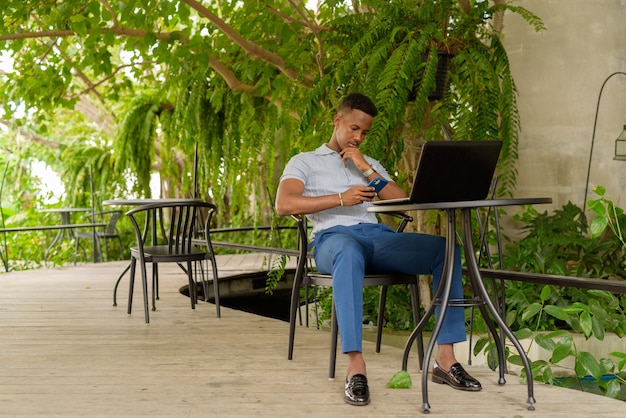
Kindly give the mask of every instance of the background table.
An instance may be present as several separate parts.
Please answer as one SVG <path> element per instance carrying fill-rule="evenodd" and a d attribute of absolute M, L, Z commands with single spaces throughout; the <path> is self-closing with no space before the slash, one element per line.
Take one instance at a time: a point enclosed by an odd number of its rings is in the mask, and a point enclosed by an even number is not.
<path fill-rule="evenodd" d="M 49 209 L 40 209 L 39 212 L 46 213 L 59 213 L 61 216 L 61 225 L 71 225 L 71 214 L 78 212 L 88 212 L 93 209 L 87 208 L 51 208 Z M 59 229 L 56 235 L 51 243 L 47 248 L 44 257 L 44 261 L 47 261 L 48 254 L 51 249 L 57 244 L 62 242 L 65 238 L 69 239 L 76 238 L 71 228 L 67 228 L 65 229 Z M 94 245 L 93 253 L 96 258 L 95 243 Z M 97 259 L 94 257 L 94 261 Z"/>
<path fill-rule="evenodd" d="M 498 354 L 500 379 L 499 384 L 505 384 L 504 374 L 506 363 L 504 352 L 504 345 L 496 330 L 494 323 L 489 316 L 490 312 L 503 333 L 509 338 L 520 355 L 527 377 L 528 400 L 529 410 L 534 410 L 533 380 L 529 362 L 524 350 L 503 319 L 499 311 L 493 303 L 483 283 L 475 256 L 472 234 L 472 210 L 478 208 L 552 203 L 552 198 L 521 198 L 519 199 L 503 199 L 415 204 L 389 205 L 382 206 L 374 205 L 367 208 L 368 212 L 382 213 L 389 212 L 398 212 L 416 210 L 444 210 L 446 215 L 446 250 L 441 280 L 430 307 L 415 328 L 406 344 L 403 360 L 403 370 L 407 370 L 407 362 L 411 346 L 429 319 L 433 315 L 436 305 L 440 304 L 440 313 L 436 321 L 435 326 L 422 362 L 422 384 L 423 412 L 428 413 L 430 409 L 427 390 L 428 374 L 431 355 L 447 309 L 452 302 L 455 306 L 478 306 L 481 313 L 493 337 Z M 450 301 L 450 296 L 456 239 L 456 210 L 461 210 L 462 216 L 463 246 L 470 280 L 475 297 L 467 304 L 459 304 L 455 301 Z M 485 306 L 489 308 L 488 312 Z"/>

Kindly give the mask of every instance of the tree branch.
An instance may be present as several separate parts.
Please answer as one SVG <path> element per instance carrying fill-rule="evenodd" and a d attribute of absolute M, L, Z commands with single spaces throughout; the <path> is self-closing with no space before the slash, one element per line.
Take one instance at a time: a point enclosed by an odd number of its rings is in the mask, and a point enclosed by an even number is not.
<path fill-rule="evenodd" d="M 118 22 L 116 14 L 113 9 L 110 5 L 107 0 L 100 0 L 100 2 L 106 10 L 110 12 L 112 17 L 113 23 L 113 27 L 119 27 L 119 22 Z"/>
<path fill-rule="evenodd" d="M 69 30 L 58 30 L 54 31 L 28 32 L 0 35 L 0 41 L 23 39 L 48 38 L 65 37 L 77 35 L 76 32 Z M 119 36 L 142 37 L 146 36 L 149 32 L 145 30 L 141 30 L 121 27 L 114 27 L 110 28 L 105 28 L 101 29 L 101 33 L 111 32 Z M 171 40 L 174 34 L 177 36 L 182 36 L 181 32 L 160 32 L 152 34 L 156 37 L 156 39 L 164 41 Z"/>
<path fill-rule="evenodd" d="M 323 43 L 321 38 L 320 33 L 323 29 L 319 26 L 313 23 L 301 8 L 296 4 L 294 0 L 288 0 L 293 7 L 303 20 L 304 26 L 308 28 L 314 35 L 316 39 L 318 47 L 318 51 L 316 55 L 316 60 L 320 77 L 324 77 L 324 67 L 323 63 L 324 53 Z"/>
<path fill-rule="evenodd" d="M 305 87 L 310 88 L 313 84 L 313 79 L 307 74 L 298 74 L 295 70 L 287 68 L 284 59 L 275 53 L 266 50 L 262 47 L 245 39 L 224 21 L 196 0 L 180 0 L 195 10 L 202 16 L 206 18 L 219 28 L 228 38 L 247 52 L 254 59 L 258 59 L 272 65 L 291 80 L 302 83 Z"/>
<path fill-rule="evenodd" d="M 234 91 L 240 90 L 246 92 L 252 92 L 256 89 L 252 86 L 247 84 L 242 83 L 230 69 L 229 69 L 219 60 L 213 56 L 209 55 L 209 64 L 226 82 L 229 87 Z"/>
<path fill-rule="evenodd" d="M 458 0 L 458 3 L 460 8 L 463 12 L 467 14 L 471 13 L 472 5 L 470 4 L 470 0 Z"/>
<path fill-rule="evenodd" d="M 101 96 L 95 89 L 95 87 L 91 81 L 83 71 L 77 66 L 74 63 L 69 56 L 67 56 L 63 50 L 62 51 L 55 41 L 53 44 L 55 48 L 63 59 L 64 60 L 69 63 L 72 68 L 77 75 L 88 87 L 87 91 L 89 91 L 96 96 L 101 103 L 105 103 L 104 99 Z"/>
<path fill-rule="evenodd" d="M 110 137 L 114 137 L 116 123 L 113 114 L 109 111 L 103 110 L 90 101 L 85 96 L 81 96 L 74 106 L 74 110 L 78 111 L 97 126 Z"/>
<path fill-rule="evenodd" d="M 82 95 L 89 92 L 90 90 L 94 89 L 110 79 L 116 74 L 123 69 L 128 67 L 132 67 L 136 65 L 151 65 L 155 63 L 155 61 L 144 61 L 140 62 L 121 65 L 115 68 L 112 73 L 108 75 L 99 81 L 95 83 L 88 83 L 89 87 L 78 94 Z"/>
<path fill-rule="evenodd" d="M 66 148 L 66 145 L 57 142 L 51 141 L 27 131 L 22 128 L 17 128 L 16 131 L 22 136 L 26 138 L 32 142 L 38 143 L 45 146 L 56 149 L 61 149 Z M 15 129 L 9 121 L 0 118 L 0 123 L 6 126 L 10 129 Z"/>

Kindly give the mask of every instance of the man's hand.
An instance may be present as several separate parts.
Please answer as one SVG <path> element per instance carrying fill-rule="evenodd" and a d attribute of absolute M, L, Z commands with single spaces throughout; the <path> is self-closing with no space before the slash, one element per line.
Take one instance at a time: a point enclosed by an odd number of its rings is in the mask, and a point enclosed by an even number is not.
<path fill-rule="evenodd" d="M 349 159 L 352 159 L 353 162 L 358 169 L 363 172 L 370 168 L 370 164 L 366 161 L 361 152 L 358 148 L 354 147 L 350 147 L 342 150 L 340 154 L 344 163 Z"/>
<path fill-rule="evenodd" d="M 357 205 L 361 204 L 366 201 L 372 201 L 376 195 L 373 187 L 369 187 L 361 185 L 357 185 L 359 186 L 354 186 L 342 193 L 342 197 L 344 206 L 350 206 Z"/>

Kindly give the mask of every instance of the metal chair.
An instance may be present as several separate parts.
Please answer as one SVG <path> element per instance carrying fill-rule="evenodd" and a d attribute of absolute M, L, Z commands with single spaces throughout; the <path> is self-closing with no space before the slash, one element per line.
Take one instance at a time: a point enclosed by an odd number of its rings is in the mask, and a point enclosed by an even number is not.
<path fill-rule="evenodd" d="M 106 227 L 101 230 L 96 229 L 89 232 L 77 232 L 75 235 L 75 243 L 74 264 L 76 264 L 78 251 L 81 239 L 95 239 L 96 253 L 100 260 L 104 261 L 108 261 L 108 240 L 117 240 L 119 245 L 119 252 L 122 259 L 124 254 L 121 236 L 116 225 L 118 220 L 123 212 L 120 210 L 106 210 L 86 215 L 95 223 L 106 223 Z M 104 242 L 104 257 L 103 259 L 102 245 Z M 84 259 L 86 259 L 86 255 L 83 248 Z"/>
<path fill-rule="evenodd" d="M 208 300 L 208 286 L 202 261 L 209 261 L 212 267 L 214 292 L 217 317 L 221 316 L 220 311 L 218 277 L 214 254 L 209 235 L 210 220 L 218 208 L 213 204 L 195 199 L 180 199 L 146 204 L 126 212 L 134 229 L 138 245 L 131 247 L 130 281 L 129 288 L 128 313 L 131 314 L 136 264 L 139 260 L 141 272 L 145 319 L 149 324 L 148 301 L 148 293 L 146 263 L 152 263 L 152 311 L 156 310 L 156 296 L 158 292 L 158 263 L 177 263 L 187 275 L 192 310 L 197 302 L 197 287 L 195 277 L 200 273 L 205 300 Z M 201 247 L 191 242 L 197 237 L 198 230 L 197 220 L 202 217 L 204 221 L 204 238 Z M 151 245 L 146 245 L 147 236 L 145 227 L 140 227 L 142 214 L 151 227 Z"/>
<path fill-rule="evenodd" d="M 293 360 L 295 332 L 298 309 L 300 305 L 300 287 L 316 286 L 332 287 L 332 276 L 318 273 L 307 266 L 307 260 L 311 258 L 308 248 L 308 241 L 307 230 L 304 217 L 300 215 L 292 215 L 297 224 L 300 254 L 298 260 L 292 289 L 290 309 L 290 325 L 288 359 Z M 365 275 L 363 286 L 381 286 L 377 324 L 376 353 L 380 352 L 384 319 L 384 314 L 386 302 L 387 286 L 400 284 L 409 285 L 413 310 L 413 318 L 416 324 L 420 321 L 420 306 L 418 288 L 418 276 L 396 273 L 387 274 Z M 329 378 L 334 380 L 336 361 L 338 328 L 334 303 L 333 301 L 331 320 L 331 342 L 329 372 Z M 405 227 L 413 218 L 403 213 L 394 213 L 390 215 L 401 218 L 401 222 L 396 230 L 400 233 Z M 417 345 L 419 358 L 423 359 L 423 342 L 420 334 Z"/>

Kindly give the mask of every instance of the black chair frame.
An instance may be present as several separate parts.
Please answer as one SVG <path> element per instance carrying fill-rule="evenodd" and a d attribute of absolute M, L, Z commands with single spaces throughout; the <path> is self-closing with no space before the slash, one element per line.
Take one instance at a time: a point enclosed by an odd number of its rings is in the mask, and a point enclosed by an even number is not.
<path fill-rule="evenodd" d="M 183 199 L 176 201 L 160 202 L 143 205 L 126 212 L 134 229 L 138 244 L 131 248 L 131 258 L 128 309 L 128 314 L 131 314 L 135 274 L 137 259 L 140 264 L 141 272 L 145 319 L 149 324 L 147 274 L 146 263 L 152 263 L 152 311 L 156 310 L 156 300 L 158 296 L 158 263 L 177 263 L 188 276 L 190 305 L 194 309 L 197 302 L 197 287 L 193 272 L 197 273 L 193 266 L 199 264 L 203 290 L 206 300 L 208 300 L 208 287 L 202 262 L 209 261 L 212 267 L 214 292 L 217 317 L 221 316 L 220 310 L 218 276 L 214 253 L 209 234 L 210 221 L 217 208 L 214 204 L 195 199 Z M 148 223 L 151 223 L 152 245 L 146 245 Z M 144 227 L 140 229 L 138 215 L 143 213 L 146 217 Z M 200 219 L 203 219 L 203 231 L 198 231 Z M 204 237 L 200 246 L 197 237 L 199 233 Z"/>
<path fill-rule="evenodd" d="M 76 264 L 79 245 L 83 251 L 84 258 L 86 259 L 85 251 L 79 243 L 80 239 L 95 239 L 96 251 L 100 261 L 108 261 L 108 240 L 115 239 L 118 241 L 120 254 L 123 259 L 124 254 L 122 240 L 116 225 L 118 220 L 123 213 L 121 210 L 106 210 L 87 215 L 94 222 L 106 219 L 106 227 L 102 230 L 95 229 L 89 232 L 77 232 L 75 238 L 74 264 Z M 104 248 L 104 258 L 103 255 L 103 246 Z"/>

